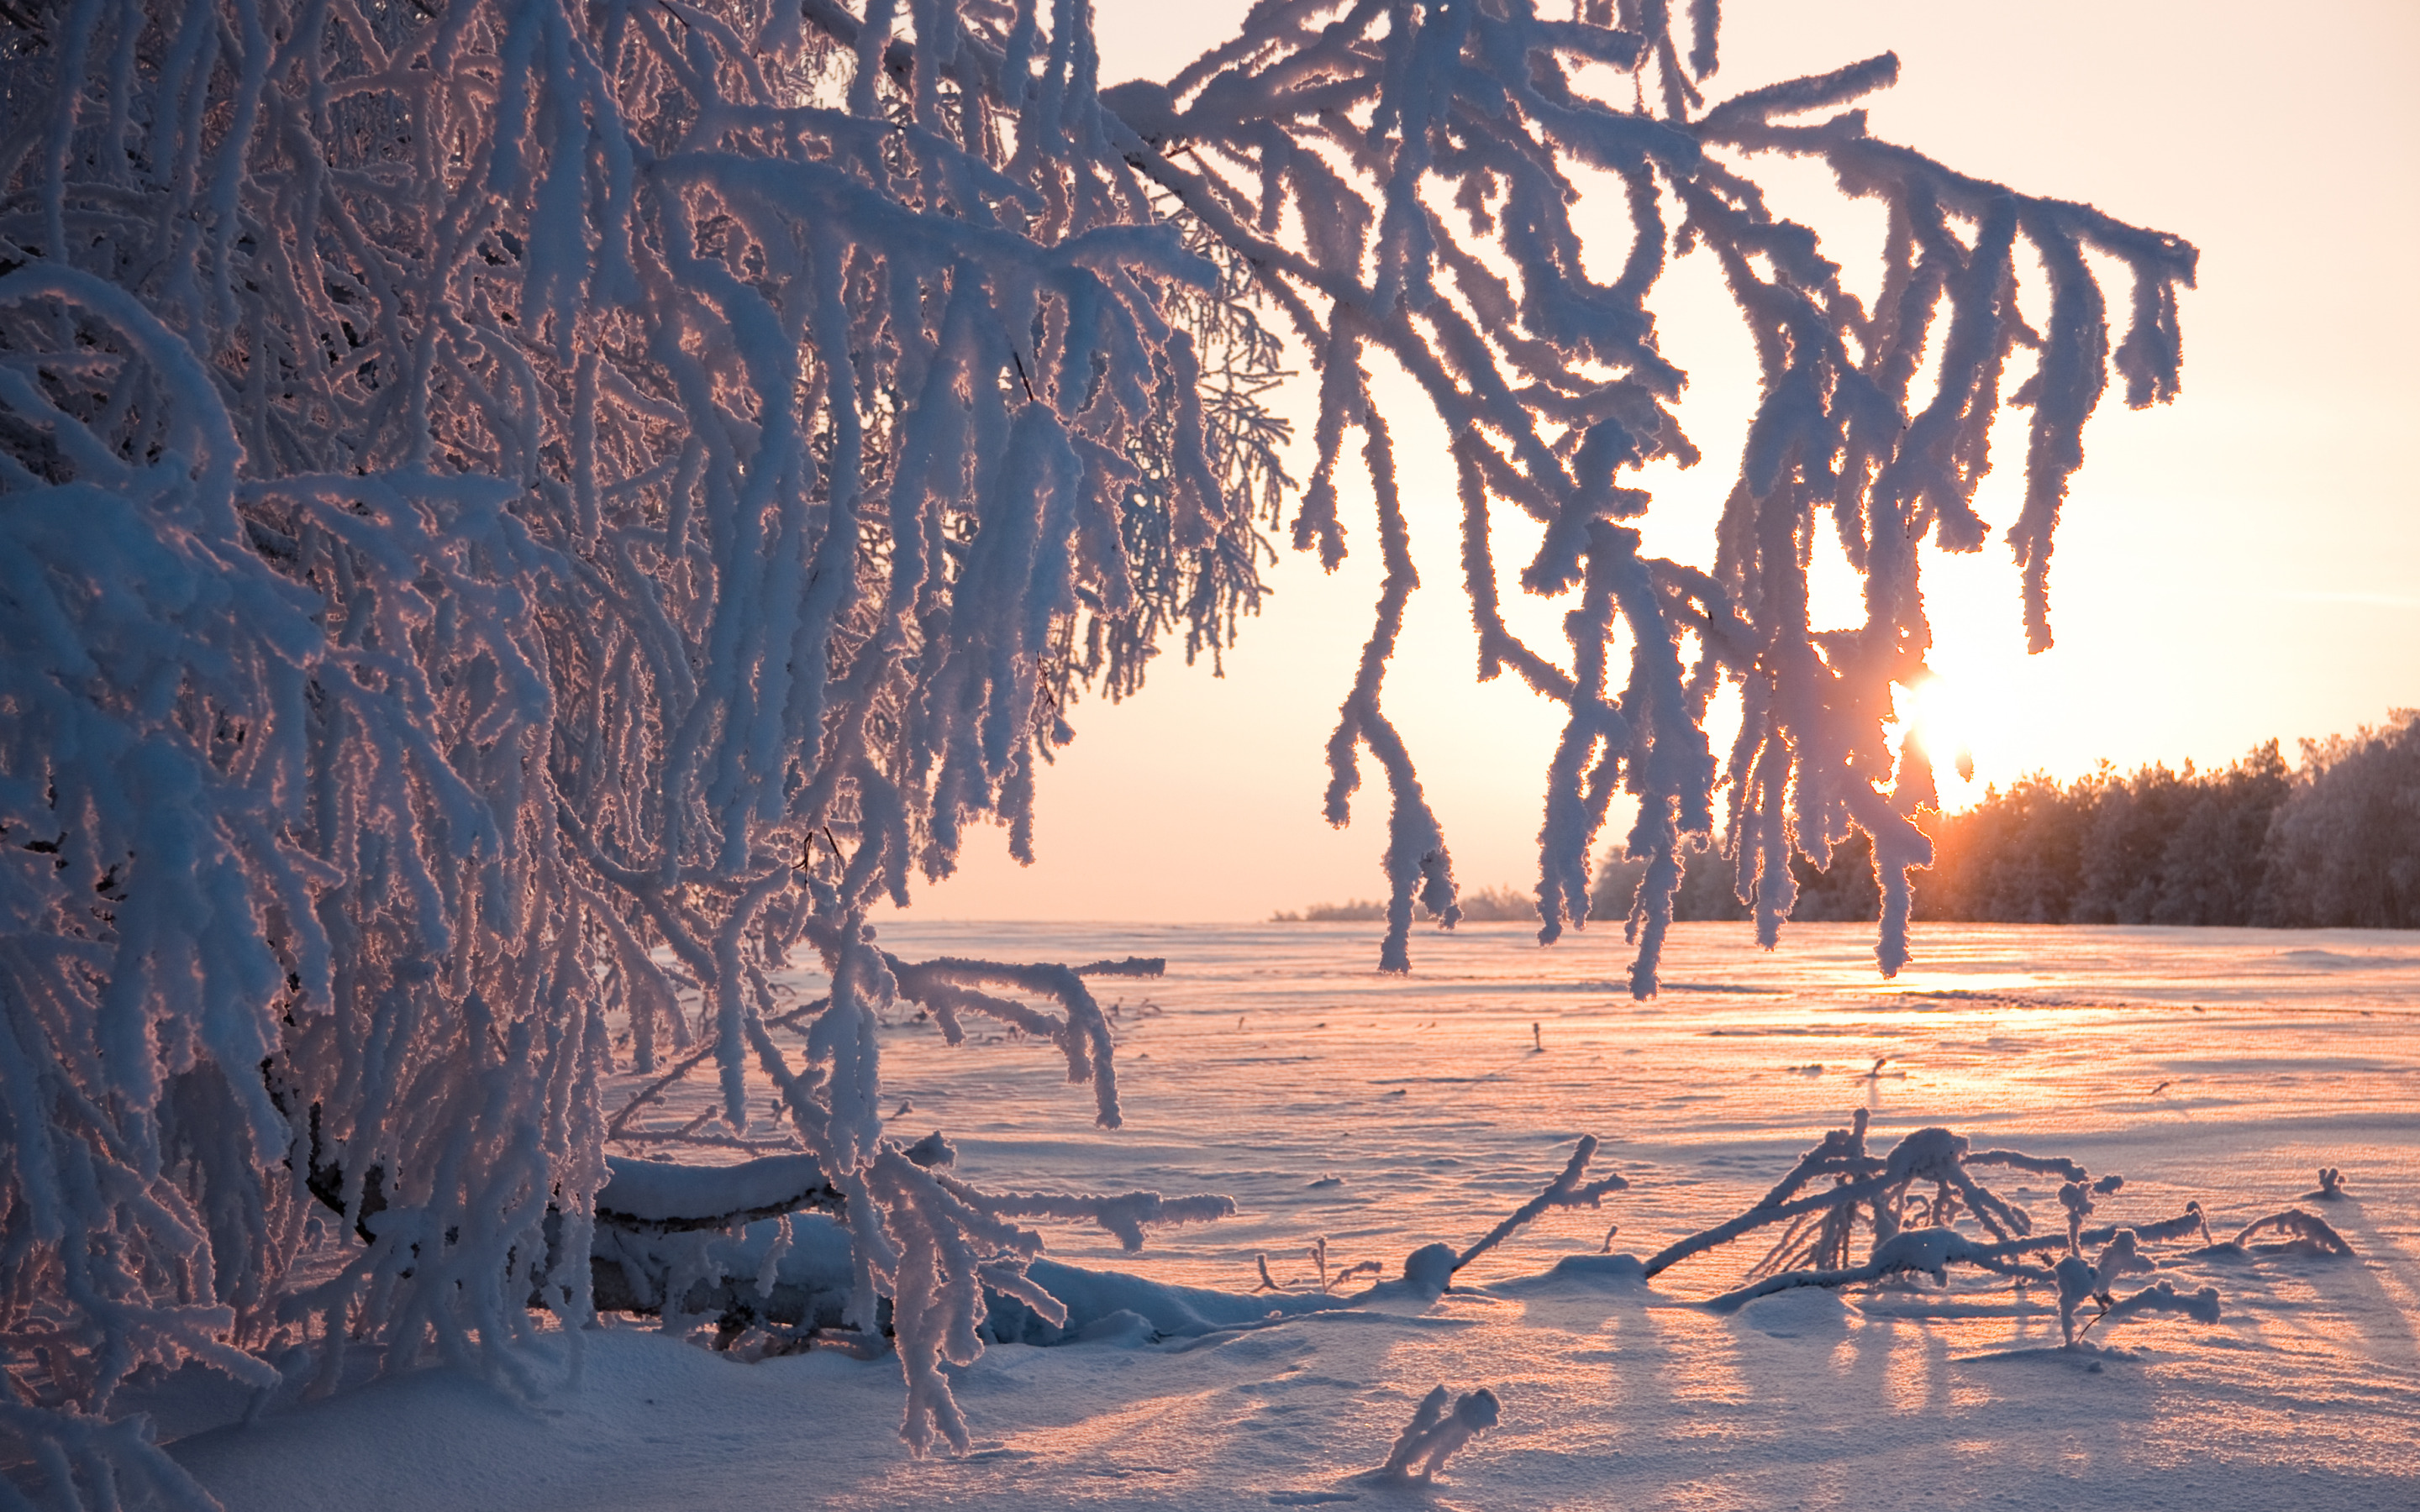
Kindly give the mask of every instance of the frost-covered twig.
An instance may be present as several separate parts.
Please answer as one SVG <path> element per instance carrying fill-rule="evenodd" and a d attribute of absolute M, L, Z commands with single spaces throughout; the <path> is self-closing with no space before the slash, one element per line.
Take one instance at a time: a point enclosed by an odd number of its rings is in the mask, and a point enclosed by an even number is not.
<path fill-rule="evenodd" d="M 1265 1254 L 1256 1254 L 1255 1262 L 1258 1273 L 1258 1282 L 1252 1289 L 1254 1292 L 1284 1290 L 1286 1284 L 1278 1281 L 1270 1273 Z"/>
<path fill-rule="evenodd" d="M 1552 1208 L 1599 1207 L 1603 1195 L 1625 1189 L 1629 1183 L 1619 1175 L 1609 1175 L 1582 1185 L 1582 1180 L 1599 1146 L 1595 1135 L 1582 1135 L 1566 1168 L 1544 1189 L 1454 1258 L 1451 1269 L 1457 1273 L 1514 1231 Z"/>
<path fill-rule="evenodd" d="M 1495 1427 L 1500 1419 L 1500 1404 L 1493 1392 L 1483 1386 L 1449 1402 L 1449 1389 L 1439 1384 L 1419 1404 L 1411 1422 L 1398 1437 L 1377 1475 L 1403 1480 L 1416 1477 L 1423 1482 L 1433 1479 L 1447 1458 L 1472 1438 Z"/>
<path fill-rule="evenodd" d="M 1314 1268 L 1314 1275 L 1280 1283 L 1270 1273 L 1265 1254 L 1254 1256 L 1259 1280 L 1252 1289 L 1254 1294 L 1265 1291 L 1286 1291 L 1298 1287 L 1314 1288 L 1323 1296 L 1333 1295 L 1346 1283 L 1361 1275 L 1383 1275 L 1384 1265 L 1375 1259 L 1367 1259 L 1344 1266 L 1331 1273 L 1329 1269 L 1328 1242 L 1326 1236 L 1316 1236 L 1303 1257 L 1311 1261 Z"/>
<path fill-rule="evenodd" d="M 948 1041 L 956 1044 L 963 1036 L 958 1015 L 968 1011 L 983 1012 L 1059 1044 L 1067 1060 L 1070 1083 L 1091 1083 L 1095 1090 L 1098 1123 L 1114 1130 L 1120 1122 L 1110 1034 L 1106 1018 L 1082 982 L 1082 972 L 1047 964 L 1016 964 L 948 958 L 910 964 L 886 956 L 898 994 L 931 1006 Z M 1058 1018 L 976 990 L 979 983 L 1001 983 L 1058 999 L 1065 1011 Z M 1149 963 L 1129 962 L 1136 969 L 1117 974 L 1154 975 Z"/>
<path fill-rule="evenodd" d="M 2174 1312 L 2209 1324 L 2219 1320 L 2219 1299 L 2214 1288 L 2180 1295 L 2164 1280 L 2123 1298 L 2112 1298 L 2108 1284 L 2118 1275 L 2153 1268 L 2135 1253 L 2132 1230 L 2123 1230 L 2096 1265 L 2070 1253 L 2049 1268 L 2022 1264 L 2012 1257 L 2011 1246 L 1978 1244 L 1946 1227 L 1904 1231 L 1881 1244 L 1865 1264 L 1826 1271 L 1795 1271 L 1774 1275 L 1708 1300 L 1704 1305 L 1716 1312 L 1730 1312 L 1758 1298 L 1800 1287 L 1836 1288 L 1875 1282 L 1895 1274 L 1914 1273 L 1945 1284 L 1951 1264 L 1971 1264 L 2011 1279 L 2051 1284 L 2055 1288 L 2065 1343 L 2073 1347 L 2095 1322 L 2118 1321 L 2148 1312 Z M 2087 1301 L 2100 1303 L 2100 1310 L 2078 1325 L 2079 1307 Z"/>
<path fill-rule="evenodd" d="M 1211 1222 L 1235 1214 L 1236 1207 L 1233 1197 L 1221 1195 L 1197 1195 L 1165 1198 L 1156 1192 L 1140 1191 L 1108 1196 L 978 1192 L 945 1177 L 942 1184 L 979 1210 L 1004 1217 L 1043 1217 L 1090 1222 L 1117 1238 L 1129 1253 L 1142 1249 L 1146 1228 Z"/>
<path fill-rule="evenodd" d="M 621 1108 L 607 1120 L 606 1134 L 609 1139 L 620 1137 L 630 1119 L 647 1105 L 659 1100 L 662 1094 L 683 1079 L 715 1051 L 716 1045 L 710 1041 L 682 1057 L 650 1082 L 631 1094 Z"/>

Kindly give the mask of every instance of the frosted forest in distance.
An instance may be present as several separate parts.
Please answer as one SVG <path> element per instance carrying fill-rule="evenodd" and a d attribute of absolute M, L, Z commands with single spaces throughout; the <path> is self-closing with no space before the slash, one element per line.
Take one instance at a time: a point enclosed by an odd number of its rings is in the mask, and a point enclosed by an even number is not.
<path fill-rule="evenodd" d="M 1726 94 L 1717 0 L 1273 0 L 1166 81 L 1104 81 L 1088 4 L 1033 0 L 15 0 L 0 8 L 0 1507 L 426 1505 L 966 1504 L 2393 1504 L 2414 1487 L 2413 933 L 1941 929 L 1910 958 L 1910 873 L 1931 863 L 1931 766 L 1893 701 L 1926 676 L 1925 551 L 2007 548 L 2025 640 L 2050 645 L 2052 543 L 2096 408 L 2175 398 L 2191 243 L 1876 138 L 1857 102 L 1897 79 L 1890 54 Z M 869 926 L 997 825 L 1030 857 L 1036 788 L 1094 700 L 1140 694 L 1152 656 L 1214 656 L 1244 634 L 1283 544 L 1326 564 L 1374 551 L 1384 581 L 1329 749 L 1328 817 L 1369 826 L 1389 888 L 1376 930 Z M 1403 478 L 1450 481 L 1479 673 L 1516 678 L 1565 721 L 1542 792 L 1533 923 L 1461 928 L 1451 855 L 1386 693 L 1417 579 Z M 1656 554 L 1642 470 L 1700 457 L 1677 411 L 1691 356 L 1658 344 L 1661 275 L 1681 255 L 1718 266 L 1761 374 L 1729 504 L 1697 555 Z M 1874 874 L 1870 926 L 1791 926 L 1800 872 L 1860 846 Z M 1767 201 L 1786 163 L 1881 211 L 1872 245 L 1834 245 Z M 1717 845 L 1745 920 L 1675 921 L 1689 856 Z M 1863 579 L 1861 624 L 1811 620 L 1808 557 L 1820 538 Z M 1987 524 L 1976 488 L 2015 436 L 2018 512 Z M 1398 456 L 1404 404 L 1444 424 L 1446 456 Z M 1508 595 L 1559 605 L 1561 644 L 1516 634 Z M 1621 241 L 1583 240 L 1581 206 L 1620 207 Z"/>

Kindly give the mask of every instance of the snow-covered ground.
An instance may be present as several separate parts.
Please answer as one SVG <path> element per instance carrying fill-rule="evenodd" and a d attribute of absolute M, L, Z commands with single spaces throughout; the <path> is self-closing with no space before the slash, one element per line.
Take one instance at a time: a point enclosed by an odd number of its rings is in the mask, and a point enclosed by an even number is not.
<path fill-rule="evenodd" d="M 1619 930 L 1597 929 L 1543 952 L 1514 925 L 1418 936 L 1409 979 L 1376 976 L 1371 925 L 1180 927 L 892 923 L 881 942 L 895 953 L 1077 962 L 1132 954 L 1166 956 L 1164 980 L 1095 981 L 1115 1014 L 1125 1128 L 1102 1133 L 1053 1047 L 1022 1041 L 945 1047 L 933 1026 L 902 1018 L 886 1033 L 885 1081 L 902 1136 L 944 1132 L 978 1186 L 1231 1193 L 1237 1218 L 1156 1233 L 1140 1256 L 1095 1229 L 1045 1226 L 1055 1259 L 1191 1286 L 1249 1291 L 1262 1254 L 1280 1281 L 1311 1274 L 1306 1247 L 1324 1235 L 1331 1267 L 1376 1259 L 1389 1276 L 1420 1242 L 1468 1243 L 1557 1173 L 1586 1133 L 1630 1184 L 1601 1208 L 1550 1212 L 1474 1264 L 1435 1305 L 1394 1302 L 1184 1340 L 1111 1325 L 1091 1343 L 993 1347 L 955 1385 L 978 1443 L 971 1457 L 911 1461 L 897 1439 L 899 1367 L 824 1351 L 742 1365 L 628 1321 L 582 1337 L 580 1378 L 530 1403 L 440 1369 L 398 1375 L 181 1438 L 175 1454 L 231 1508 L 1254 1507 L 1345 1503 L 1481 1507 L 2420 1507 L 2420 933 L 1922 926 L 1910 971 L 1879 982 L 1863 926 L 1794 926 L 1770 955 L 1739 925 L 1678 925 L 1656 1001 L 1630 1001 Z M 1747 1208 L 1813 1143 L 1864 1107 L 1877 1151 L 1925 1124 L 2127 1176 L 2094 1221 L 2164 1219 L 2197 1198 L 2218 1235 L 2288 1205 L 2325 1212 L 2356 1257 L 2183 1257 L 2191 1243 L 2163 1244 L 2161 1278 L 2221 1292 L 2220 1323 L 2155 1317 L 2088 1335 L 2102 1349 L 2063 1352 L 2053 1300 L 1952 1273 L 1951 1286 L 1781 1293 L 1723 1317 L 1694 1304 L 1738 1282 L 1771 1234 L 1683 1262 L 1648 1284 L 1608 1273 L 1544 1279 L 1558 1257 L 1612 1249 L 1643 1255 Z M 1431 1387 L 1494 1390 L 1503 1417 L 1424 1490 L 1365 1479 Z M 2056 1178 L 2000 1183 L 2055 1229 Z M 2347 1196 L 2304 1203 L 2321 1165 L 2342 1167 Z M 675 1126 L 703 1104 L 683 1090 L 653 1123 Z M 199 1426 L 162 1396 L 163 1437 Z M 562 1338 L 544 1370 L 568 1381 Z"/>

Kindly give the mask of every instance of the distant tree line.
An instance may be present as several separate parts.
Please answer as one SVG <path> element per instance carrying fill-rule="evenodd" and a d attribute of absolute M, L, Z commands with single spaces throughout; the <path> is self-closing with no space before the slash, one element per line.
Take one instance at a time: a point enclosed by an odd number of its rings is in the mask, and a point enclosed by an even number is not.
<path fill-rule="evenodd" d="M 2226 768 L 2202 772 L 2153 764 L 2122 776 L 2108 765 L 2066 784 L 2042 773 L 2027 777 L 1964 811 L 1918 815 L 1937 852 L 1932 868 L 1915 873 L 1914 912 L 1918 919 L 1997 922 L 2420 928 L 2420 710 L 2396 710 L 2383 727 L 2302 743 L 2303 762 L 2289 769 L 2273 740 Z M 1868 845 L 1861 835 L 1836 850 L 1827 869 L 1795 856 L 1796 920 L 1868 920 L 1876 916 L 1878 896 Z M 1730 863 L 1712 848 L 1691 853 L 1675 905 L 1682 919 L 1744 919 Z M 1601 869 L 1590 914 L 1601 920 L 1624 915 L 1644 863 L 1620 860 Z"/>
<path fill-rule="evenodd" d="M 2394 710 L 2384 727 L 2303 742 L 2301 765 L 2289 769 L 2273 740 L 2222 770 L 2153 764 L 2121 775 L 2109 764 L 2069 783 L 2036 773 L 1959 812 L 1922 811 L 1917 818 L 1936 848 L 1933 867 L 1915 873 L 1914 917 L 1941 921 L 2393 928 L 2420 928 L 2420 709 Z M 1837 848 L 1827 868 L 1794 855 L 1795 921 L 1872 921 L 1879 908 L 1869 846 L 1862 833 Z M 1688 851 L 1674 914 L 1681 920 L 1745 920 L 1730 862 L 1713 847 Z M 1645 866 L 1640 860 L 1612 860 L 1600 869 L 1590 910 L 1599 921 L 1623 918 Z M 1464 919 L 1474 922 L 1535 921 L 1535 899 L 1509 887 L 1490 887 L 1463 894 Z M 1274 914 L 1272 921 L 1370 921 L 1385 918 L 1384 903 L 1357 900 Z"/>
<path fill-rule="evenodd" d="M 1536 921 L 1539 916 L 1534 894 L 1505 886 L 1492 886 L 1463 891 L 1459 899 L 1463 920 L 1472 922 Z M 1299 911 L 1280 911 L 1272 915 L 1271 922 L 1367 922 L 1386 919 L 1388 907 L 1384 902 L 1356 899 L 1347 902 L 1313 903 Z"/>

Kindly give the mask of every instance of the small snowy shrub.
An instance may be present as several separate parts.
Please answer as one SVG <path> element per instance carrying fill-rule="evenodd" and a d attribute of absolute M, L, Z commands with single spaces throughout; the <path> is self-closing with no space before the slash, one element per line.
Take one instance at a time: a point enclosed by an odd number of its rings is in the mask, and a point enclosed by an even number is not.
<path fill-rule="evenodd" d="M 1916 1130 L 1882 1157 L 1866 1150 L 1869 1116 L 1860 1108 L 1849 1129 L 1832 1131 L 1772 1190 L 1743 1214 L 1682 1240 L 1642 1262 L 1645 1276 L 1776 1224 L 1786 1225 L 1783 1236 L 1751 1272 L 1751 1283 L 1711 1299 L 1709 1305 L 1727 1312 L 1761 1296 L 1794 1288 L 1865 1285 L 1905 1274 L 1924 1274 L 1945 1285 L 1950 1265 L 1969 1266 L 2017 1283 L 2047 1285 L 2056 1295 L 2064 1340 L 2072 1347 L 2093 1321 L 2157 1311 L 2178 1312 L 2207 1323 L 2217 1321 L 2219 1299 L 2213 1288 L 2179 1295 L 2165 1280 L 2121 1298 L 2110 1289 L 2118 1277 L 2157 1270 L 2142 1244 L 2210 1233 L 2198 1202 L 2174 1219 L 2085 1229 L 2095 1202 L 2123 1187 L 2123 1177 L 2092 1178 L 2073 1162 L 2005 1149 L 1973 1150 L 1967 1139 L 1941 1127 Z M 2065 1178 L 2057 1195 L 2065 1218 L 2063 1231 L 2036 1237 L 2030 1213 L 1989 1189 L 1975 1174 L 1976 1167 L 2000 1167 Z M 2295 1209 L 2248 1227 L 2235 1241 L 2238 1245 L 2265 1225 L 2280 1227 L 2303 1243 L 2324 1244 L 2305 1226 L 2319 1222 Z M 1862 1227 L 1871 1238 L 1863 1261 L 1851 1259 L 1853 1236 Z M 1954 1227 L 1964 1216 L 1984 1231 L 1982 1240 L 1970 1239 Z M 2099 1304 L 2090 1319 L 2080 1312 L 2086 1302 Z M 1800 1194 L 1824 1177 L 1830 1183 Z"/>

